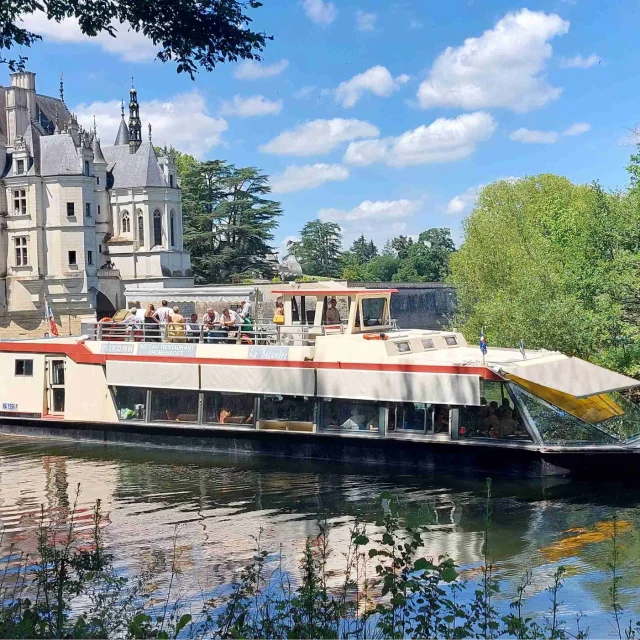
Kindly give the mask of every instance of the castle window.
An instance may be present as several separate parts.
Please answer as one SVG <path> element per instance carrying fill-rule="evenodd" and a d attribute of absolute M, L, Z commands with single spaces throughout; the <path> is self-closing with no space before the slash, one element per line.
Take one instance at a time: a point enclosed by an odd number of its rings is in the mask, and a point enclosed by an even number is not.
<path fill-rule="evenodd" d="M 96 184 L 99 185 L 100 185 L 100 177 L 98 176 L 96 176 Z"/>
<path fill-rule="evenodd" d="M 130 233 L 131 229 L 129 213 L 125 210 L 122 215 L 122 232 L 125 233 Z"/>
<path fill-rule="evenodd" d="M 162 246 L 162 222 L 161 213 L 157 208 L 154 212 L 153 217 L 154 244 L 154 246 Z"/>
<path fill-rule="evenodd" d="M 67 217 L 71 217 L 75 216 L 75 207 L 73 202 L 67 202 Z"/>
<path fill-rule="evenodd" d="M 97 205 L 97 213 L 99 217 L 101 213 L 101 209 L 100 205 Z"/>
<path fill-rule="evenodd" d="M 26 202 L 26 191 L 23 189 L 19 190 L 14 190 L 14 215 L 26 215 L 27 211 Z"/>
<path fill-rule="evenodd" d="M 85 203 L 85 216 L 88 218 L 92 217 L 91 216 L 91 203 Z"/>
<path fill-rule="evenodd" d="M 24 160 L 17 160 L 16 163 L 16 173 L 19 174 L 24 174 L 25 170 L 25 165 Z"/>
<path fill-rule="evenodd" d="M 87 160 L 85 160 L 84 163 L 84 172 L 85 176 L 90 176 L 90 162 Z"/>
<path fill-rule="evenodd" d="M 93 265 L 93 254 L 92 250 L 88 250 L 87 255 L 87 264 L 89 265 Z"/>
<path fill-rule="evenodd" d="M 73 266 L 77 265 L 77 255 L 75 250 L 71 250 L 73 251 L 68 251 L 68 265 Z"/>
<path fill-rule="evenodd" d="M 173 174 L 170 174 L 169 177 L 169 185 L 172 189 L 174 185 L 174 178 Z"/>
<path fill-rule="evenodd" d="M 175 247 L 175 214 L 174 210 L 171 210 L 170 215 L 170 241 L 171 247 Z"/>
<path fill-rule="evenodd" d="M 15 266 L 28 266 L 28 252 L 27 245 L 28 239 L 25 235 L 20 237 L 14 237 L 15 255 Z"/>
<path fill-rule="evenodd" d="M 138 209 L 138 216 L 137 220 L 138 228 L 138 241 L 140 246 L 144 245 L 144 219 L 142 211 Z"/>

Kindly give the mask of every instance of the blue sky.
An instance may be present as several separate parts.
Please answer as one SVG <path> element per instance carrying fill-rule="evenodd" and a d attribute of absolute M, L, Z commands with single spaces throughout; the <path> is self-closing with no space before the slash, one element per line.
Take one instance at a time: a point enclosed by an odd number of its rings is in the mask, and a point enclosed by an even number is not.
<path fill-rule="evenodd" d="M 275 244 L 296 235 L 305 222 L 318 217 L 341 224 L 347 243 L 362 232 L 380 244 L 397 233 L 414 234 L 434 226 L 449 226 L 459 241 L 461 220 L 470 212 L 478 186 L 500 178 L 554 172 L 581 183 L 597 179 L 609 189 L 626 185 L 625 168 L 630 153 L 629 130 L 640 123 L 638 91 L 640 3 L 635 1 L 600 3 L 577 0 L 536 1 L 525 4 L 471 0 L 386 2 L 382 1 L 264 0 L 264 6 L 252 12 L 255 27 L 273 35 L 261 64 L 228 64 L 210 74 L 200 72 L 195 81 L 176 73 L 174 66 L 153 61 L 154 47 L 141 36 L 121 30 L 121 37 L 89 39 L 81 35 L 75 23 L 49 24 L 40 16 L 29 16 L 26 23 L 45 37 L 43 42 L 20 52 L 29 56 L 28 69 L 37 72 L 38 92 L 57 96 L 60 71 L 64 71 L 65 101 L 87 126 L 95 113 L 102 144 L 111 143 L 119 120 L 119 101 L 127 96 L 134 75 L 144 126 L 152 122 L 154 144 L 166 143 L 204 159 L 221 158 L 240 166 L 254 165 L 273 177 L 274 196 L 282 201 L 284 210 Z"/>

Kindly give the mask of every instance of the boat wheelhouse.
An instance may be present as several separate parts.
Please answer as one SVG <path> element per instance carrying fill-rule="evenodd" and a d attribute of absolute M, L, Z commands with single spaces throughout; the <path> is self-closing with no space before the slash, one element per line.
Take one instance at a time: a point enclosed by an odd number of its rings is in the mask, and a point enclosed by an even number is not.
<path fill-rule="evenodd" d="M 612 461 L 614 469 L 635 469 L 640 425 L 639 410 L 618 392 L 640 385 L 638 381 L 557 352 L 490 348 L 485 358 L 458 331 L 403 330 L 396 327 L 391 315 L 392 289 L 357 289 L 330 282 L 274 288 L 284 303 L 284 324 L 276 325 L 269 319 L 233 328 L 196 324 L 162 326 L 110 321 L 84 326 L 85 336 L 0 343 L 0 432 L 157 444 L 292 456 L 393 463 L 427 468 L 439 464 L 460 468 L 541 474 L 562 473 Z"/>

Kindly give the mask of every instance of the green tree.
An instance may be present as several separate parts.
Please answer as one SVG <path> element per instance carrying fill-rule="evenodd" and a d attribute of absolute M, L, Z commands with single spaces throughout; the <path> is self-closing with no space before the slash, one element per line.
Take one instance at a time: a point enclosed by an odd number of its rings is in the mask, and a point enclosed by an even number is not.
<path fill-rule="evenodd" d="M 300 233 L 300 241 L 288 241 L 288 255 L 293 255 L 300 264 L 304 274 L 308 275 L 328 277 L 339 277 L 341 272 L 341 245 L 342 237 L 339 225 L 333 222 L 323 222 L 317 219 L 306 223 Z"/>
<path fill-rule="evenodd" d="M 246 276 L 269 277 L 273 276 L 273 266 L 269 258 L 273 252 L 273 231 L 277 226 L 282 210 L 279 202 L 265 198 L 270 192 L 268 177 L 253 167 L 239 168 L 221 161 L 193 162 L 183 155 L 182 164 L 181 186 L 183 194 L 183 215 L 185 248 L 190 251 L 195 279 L 198 284 L 229 282 L 233 276 Z"/>
<path fill-rule="evenodd" d="M 449 275 L 449 260 L 455 248 L 449 229 L 443 228 L 433 228 L 421 233 L 416 242 L 408 242 L 400 247 L 399 256 L 400 263 L 397 271 L 392 279 L 397 282 L 441 282 Z M 401 259 L 400 254 L 404 255 Z"/>
<path fill-rule="evenodd" d="M 413 244 L 413 239 L 410 237 L 401 235 L 390 240 L 386 244 L 384 250 L 384 254 L 394 255 L 402 260 L 407 257 L 408 250 Z"/>
<path fill-rule="evenodd" d="M 245 10 L 259 8 L 262 4 L 255 0 L 182 0 L 178 4 L 173 0 L 155 0 L 151 2 L 136 0 L 102 0 L 98 2 L 87 2 L 79 0 L 13 0 L 0 3 L 0 50 L 16 47 L 29 47 L 42 38 L 24 27 L 21 17 L 42 10 L 49 21 L 61 22 L 65 18 L 77 19 L 82 33 L 93 37 L 104 31 L 116 38 L 119 31 L 130 29 L 143 34 L 157 47 L 156 58 L 163 62 L 176 61 L 178 73 L 186 72 L 193 78 L 199 67 L 211 72 L 217 64 L 240 59 L 260 59 L 260 54 L 270 36 L 250 29 L 252 21 Z M 12 71 L 24 68 L 27 59 L 21 55 L 16 58 L 0 58 L 0 62 L 6 62 Z"/>
<path fill-rule="evenodd" d="M 638 345 L 637 310 L 640 245 L 640 211 L 628 193 L 605 193 L 598 184 L 575 185 L 565 178 L 552 175 L 540 175 L 516 181 L 499 181 L 484 188 L 472 213 L 464 223 L 464 244 L 451 258 L 451 280 L 458 286 L 459 319 L 468 338 L 475 340 L 483 325 L 489 343 L 516 346 L 521 338 L 530 347 L 555 349 L 589 358 L 634 373 L 638 366 L 625 357 L 625 344 Z"/>

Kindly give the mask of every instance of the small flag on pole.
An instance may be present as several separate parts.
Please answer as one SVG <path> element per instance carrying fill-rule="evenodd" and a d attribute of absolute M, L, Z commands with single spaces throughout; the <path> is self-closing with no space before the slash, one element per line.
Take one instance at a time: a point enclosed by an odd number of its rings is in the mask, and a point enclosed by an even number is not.
<path fill-rule="evenodd" d="M 59 336 L 58 329 L 54 318 L 53 313 L 48 302 L 45 297 L 45 321 L 48 322 L 50 330 L 50 334 L 54 336 Z"/>
<path fill-rule="evenodd" d="M 525 347 L 524 342 L 523 340 L 520 340 L 520 352 L 524 360 L 525 359 L 526 359 Z"/>
<path fill-rule="evenodd" d="M 482 328 L 480 333 L 479 344 L 483 356 L 486 355 L 487 351 L 487 342 L 484 335 L 484 329 Z"/>

